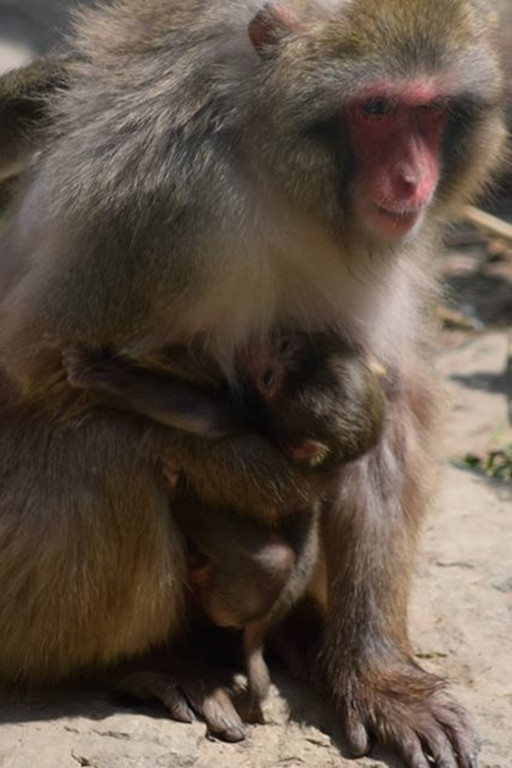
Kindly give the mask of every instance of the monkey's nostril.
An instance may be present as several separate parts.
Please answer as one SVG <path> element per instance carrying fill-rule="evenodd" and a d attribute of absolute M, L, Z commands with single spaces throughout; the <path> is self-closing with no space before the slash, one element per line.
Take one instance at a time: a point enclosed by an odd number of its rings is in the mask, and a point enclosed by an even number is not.
<path fill-rule="evenodd" d="M 397 180 L 400 190 L 399 190 L 401 195 L 411 197 L 415 195 L 418 189 L 419 183 L 418 175 L 411 171 L 402 171 L 397 175 Z"/>
<path fill-rule="evenodd" d="M 417 187 L 417 180 L 411 176 L 403 176 L 402 178 L 402 182 L 405 187 L 410 189 L 411 193 L 415 191 Z"/>

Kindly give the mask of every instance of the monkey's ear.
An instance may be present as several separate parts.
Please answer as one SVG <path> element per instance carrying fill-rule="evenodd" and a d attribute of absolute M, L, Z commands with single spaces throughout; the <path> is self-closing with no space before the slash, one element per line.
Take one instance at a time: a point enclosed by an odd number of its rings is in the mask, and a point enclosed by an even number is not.
<path fill-rule="evenodd" d="M 286 3 L 279 0 L 274 0 L 265 5 L 256 15 L 249 24 L 248 31 L 249 37 L 255 49 L 261 57 L 271 56 L 275 45 L 290 33 L 300 28 L 300 21 L 294 12 Z"/>
<path fill-rule="evenodd" d="M 30 162 L 39 147 L 40 139 L 40 129 L 45 119 L 45 97 L 53 90 L 66 84 L 68 69 L 73 57 L 67 54 L 55 54 L 37 60 L 25 67 L 10 71 L 0 77 L 0 190 L 6 195 L 11 183 Z"/>

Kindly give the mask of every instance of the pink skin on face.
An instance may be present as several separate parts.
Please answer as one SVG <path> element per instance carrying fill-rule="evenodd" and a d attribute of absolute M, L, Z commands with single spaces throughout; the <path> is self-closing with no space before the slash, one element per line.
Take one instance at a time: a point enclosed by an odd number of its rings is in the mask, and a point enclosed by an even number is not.
<path fill-rule="evenodd" d="M 447 105 L 438 92 L 428 85 L 419 84 L 399 87 L 380 85 L 367 91 L 363 100 L 355 102 L 349 107 L 351 140 L 358 162 L 354 199 L 357 214 L 368 228 L 388 239 L 394 239 L 407 233 L 420 221 L 423 212 L 433 196 L 439 176 L 439 154 L 440 142 L 446 121 Z"/>

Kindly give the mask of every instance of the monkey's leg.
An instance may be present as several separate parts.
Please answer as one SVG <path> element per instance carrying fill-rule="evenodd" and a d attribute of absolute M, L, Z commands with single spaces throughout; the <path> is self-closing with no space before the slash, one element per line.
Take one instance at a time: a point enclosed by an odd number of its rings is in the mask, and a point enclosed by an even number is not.
<path fill-rule="evenodd" d="M 87 672 L 117 667 L 122 659 L 141 659 L 149 648 L 178 636 L 185 621 L 185 589 L 187 568 L 182 535 L 169 509 L 169 493 L 158 462 L 158 449 L 138 425 L 99 411 L 82 414 L 77 419 L 51 418 L 57 407 L 18 406 L 8 410 L 4 401 L 0 414 L 0 676 L 5 681 L 53 682 Z M 167 704 L 174 715 L 187 711 L 186 702 L 205 719 L 211 731 L 228 740 L 240 740 L 244 731 L 230 700 L 198 652 L 196 662 L 184 672 L 182 663 L 173 669 L 152 665 L 143 685 Z M 148 672 L 138 660 L 129 668 Z M 65 413 L 64 403 L 58 412 Z"/>
<path fill-rule="evenodd" d="M 260 704 L 267 698 L 271 683 L 269 670 L 264 658 L 264 642 L 268 625 L 263 621 L 250 623 L 245 629 L 243 635 L 243 647 L 247 670 L 248 692 L 248 708 L 247 721 L 254 723 L 263 723 L 264 719 Z"/>
<path fill-rule="evenodd" d="M 98 412 L 84 415 L 77 420 L 52 417 L 42 406 L 13 406 L 9 411 L 4 400 L 0 415 L 0 677 L 7 680 L 52 681 L 117 663 L 122 659 L 143 653 L 149 646 L 165 640 L 179 628 L 183 615 L 183 585 L 187 577 L 182 535 L 169 514 L 169 493 L 158 467 L 140 453 L 141 433 L 132 425 Z"/>
<path fill-rule="evenodd" d="M 317 678 L 317 662 L 324 637 L 325 613 L 325 601 L 320 602 L 316 597 L 317 589 L 314 595 L 309 593 L 270 631 L 268 643 L 273 652 L 296 678 L 311 683 Z"/>
<path fill-rule="evenodd" d="M 357 756 L 367 754 L 373 741 L 398 753 L 409 768 L 430 768 L 432 759 L 437 768 L 476 768 L 474 735 L 463 710 L 445 691 L 443 681 L 421 669 L 413 660 L 406 626 L 409 585 L 417 533 L 428 491 L 424 481 L 430 474 L 422 437 L 417 434 L 417 421 L 429 409 L 417 404 L 428 399 L 428 392 L 419 392 L 416 384 L 413 400 L 390 403 L 390 415 L 382 444 L 369 456 L 343 469 L 340 477 L 339 498 L 327 512 L 325 545 L 328 573 L 328 605 L 322 659 L 326 681 L 342 716 L 350 749 Z"/>

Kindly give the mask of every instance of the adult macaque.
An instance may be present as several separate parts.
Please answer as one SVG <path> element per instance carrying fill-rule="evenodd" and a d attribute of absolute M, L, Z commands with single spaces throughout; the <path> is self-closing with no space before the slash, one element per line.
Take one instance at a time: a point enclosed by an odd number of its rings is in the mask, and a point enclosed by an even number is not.
<path fill-rule="evenodd" d="M 386 426 L 376 449 L 338 472 L 338 495 L 326 503 L 323 543 L 328 579 L 325 627 L 317 672 L 342 719 L 352 753 L 367 754 L 372 740 L 396 750 L 410 768 L 428 768 L 430 755 L 439 768 L 467 768 L 475 764 L 473 739 L 464 714 L 443 689 L 443 683 L 414 664 L 406 628 L 407 600 L 417 534 L 428 496 L 429 452 L 435 398 L 429 372 L 429 309 L 435 294 L 433 258 L 439 226 L 479 189 L 499 157 L 503 139 L 500 74 L 486 25 L 485 4 L 474 0 L 334 0 L 259 4 L 224 0 L 124 0 L 82 16 L 74 46 L 83 60 L 72 67 L 69 91 L 54 99 L 54 134 L 29 177 L 0 244 L 2 267 L 10 279 L 2 288 L 0 354 L 3 370 L 0 442 L 0 671 L 6 679 L 54 679 L 140 654 L 176 634 L 182 618 L 186 559 L 181 534 L 168 509 L 168 492 L 154 456 L 174 457 L 172 431 L 84 406 L 63 379 L 62 351 L 72 345 L 106 347 L 145 366 L 165 345 L 201 343 L 229 376 L 235 354 L 253 337 L 264 337 L 284 327 L 299 331 L 335 330 L 386 368 Z M 322 474 L 289 459 L 262 435 L 242 432 L 215 445 L 193 435 L 180 439 L 179 464 L 204 503 L 240 510 L 261 521 L 278 521 L 286 497 L 288 513 L 307 508 L 322 492 Z"/>

